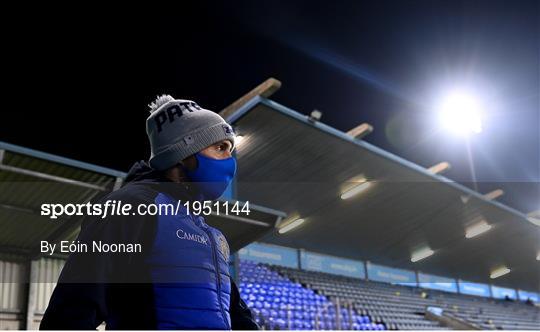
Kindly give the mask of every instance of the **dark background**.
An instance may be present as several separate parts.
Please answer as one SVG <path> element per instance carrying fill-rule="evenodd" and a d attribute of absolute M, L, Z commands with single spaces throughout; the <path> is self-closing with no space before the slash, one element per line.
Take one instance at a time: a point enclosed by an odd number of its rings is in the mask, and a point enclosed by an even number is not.
<path fill-rule="evenodd" d="M 165 4 L 118 8 L 104 6 L 28 5 L 2 9 L 2 54 L 3 104 L 0 123 L 0 140 L 27 147 L 125 171 L 135 160 L 148 158 L 149 148 L 145 132 L 146 106 L 157 94 L 169 93 L 179 98 L 192 99 L 204 107 L 218 111 L 272 75 L 283 82 L 282 89 L 271 98 L 305 115 L 317 108 L 323 112 L 322 122 L 344 131 L 362 122 L 372 123 L 376 130 L 365 140 L 425 167 L 444 160 L 451 162 L 453 169 L 445 175 L 470 187 L 471 176 L 464 141 L 434 129 L 433 104 L 448 87 L 465 87 L 479 93 L 487 111 L 483 133 L 470 138 L 474 164 L 481 193 L 502 187 L 507 193 L 500 200 L 524 212 L 540 209 L 540 6 L 538 1 L 431 1 L 338 1 L 319 3 L 312 1 L 183 2 L 175 6 Z"/>

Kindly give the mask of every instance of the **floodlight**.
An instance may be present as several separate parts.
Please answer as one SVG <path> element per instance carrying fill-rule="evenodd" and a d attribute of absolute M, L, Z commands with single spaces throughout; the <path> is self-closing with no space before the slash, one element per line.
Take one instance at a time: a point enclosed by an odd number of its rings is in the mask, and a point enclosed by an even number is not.
<path fill-rule="evenodd" d="M 467 135 L 471 133 L 480 133 L 482 130 L 481 115 L 482 111 L 480 103 L 472 96 L 462 92 L 452 92 L 442 100 L 438 108 L 441 123 L 444 127 L 457 134 L 462 135 Z"/>

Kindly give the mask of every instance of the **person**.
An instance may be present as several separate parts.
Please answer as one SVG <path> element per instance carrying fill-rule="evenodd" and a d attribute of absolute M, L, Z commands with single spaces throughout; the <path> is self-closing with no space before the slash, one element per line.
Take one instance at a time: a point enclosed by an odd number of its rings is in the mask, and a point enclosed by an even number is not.
<path fill-rule="evenodd" d="M 221 196 L 236 174 L 236 162 L 232 153 L 235 146 L 235 135 L 230 125 L 218 114 L 202 108 L 193 101 L 176 99 L 164 94 L 150 104 L 151 114 L 145 122 L 151 148 L 149 162 L 141 161 L 134 164 L 127 176 L 123 187 L 94 201 L 103 204 L 108 201 L 139 206 L 172 204 L 180 208 L 175 213 L 112 215 L 105 218 L 93 215 L 85 216 L 76 242 L 90 245 L 96 243 L 138 243 L 143 250 L 123 253 L 83 252 L 72 253 L 65 264 L 40 325 L 40 329 L 94 329 L 104 322 L 107 329 L 132 329 L 145 330 L 168 329 L 259 329 L 250 310 L 240 297 L 238 289 L 229 272 L 229 245 L 220 230 L 207 225 L 203 217 L 190 213 L 185 205 L 176 203 L 212 200 Z"/>

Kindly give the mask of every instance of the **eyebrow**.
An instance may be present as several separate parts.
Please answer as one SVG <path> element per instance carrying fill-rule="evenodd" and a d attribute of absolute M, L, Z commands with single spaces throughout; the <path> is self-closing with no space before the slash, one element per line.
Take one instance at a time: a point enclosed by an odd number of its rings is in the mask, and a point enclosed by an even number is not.
<path fill-rule="evenodd" d="M 228 140 L 225 140 L 215 143 L 215 145 L 220 145 L 224 144 L 229 146 L 231 150 L 233 146 L 233 144 Z"/>

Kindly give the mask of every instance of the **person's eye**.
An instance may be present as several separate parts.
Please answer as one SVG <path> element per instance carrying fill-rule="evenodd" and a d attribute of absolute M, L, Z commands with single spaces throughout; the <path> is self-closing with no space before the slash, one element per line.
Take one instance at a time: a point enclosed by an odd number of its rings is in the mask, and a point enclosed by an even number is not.
<path fill-rule="evenodd" d="M 221 152 L 230 151 L 231 147 L 231 145 L 225 142 L 224 143 L 218 144 L 217 149 Z"/>

